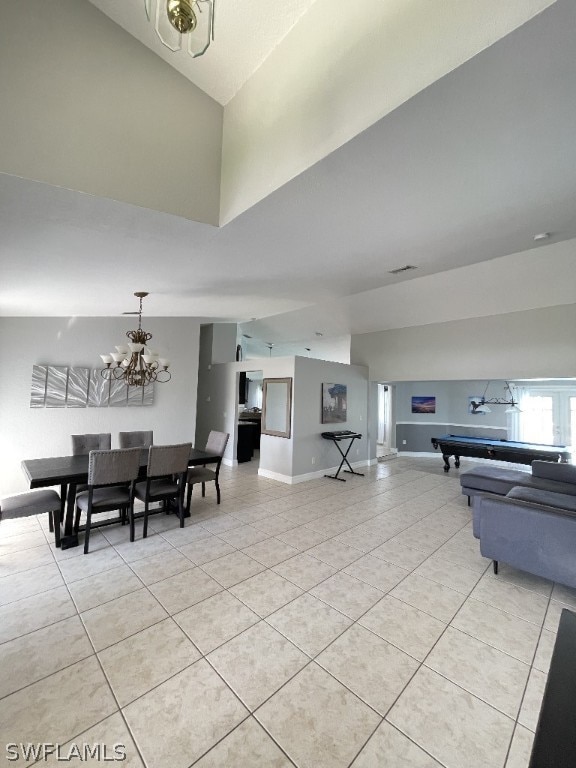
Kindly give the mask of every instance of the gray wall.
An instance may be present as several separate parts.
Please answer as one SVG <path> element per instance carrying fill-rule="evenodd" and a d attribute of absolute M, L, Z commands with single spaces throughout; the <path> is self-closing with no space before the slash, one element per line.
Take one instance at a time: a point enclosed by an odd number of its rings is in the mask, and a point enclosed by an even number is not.
<path fill-rule="evenodd" d="M 368 412 L 368 371 L 361 367 L 306 358 L 296 357 L 296 366 L 294 396 L 294 450 L 292 468 L 292 475 L 296 476 L 337 466 L 340 462 L 340 456 L 333 442 L 321 438 L 321 432 L 326 431 L 347 430 L 356 431 L 362 434 L 363 438 L 355 442 L 349 457 L 349 462 L 366 461 L 369 457 Z M 345 384 L 347 388 L 347 422 L 340 424 L 321 424 L 322 383 L 332 383 Z"/>
<path fill-rule="evenodd" d="M 576 376 L 576 345 L 574 341 L 574 329 L 576 325 L 576 303 L 508 314 L 353 335 L 351 342 L 351 363 L 369 366 L 371 380 L 388 382 L 407 381 L 500 379 L 557 378 Z"/>
<path fill-rule="evenodd" d="M 434 450 L 430 439 L 449 433 L 454 434 L 483 436 L 489 438 L 508 438 L 509 417 L 505 413 L 505 406 L 493 406 L 490 414 L 470 414 L 469 409 L 469 397 L 481 398 L 489 382 L 475 380 L 473 381 L 449 381 L 399 382 L 394 387 L 396 423 L 396 448 L 401 452 L 430 452 Z M 411 399 L 415 396 L 436 396 L 436 414 L 412 414 L 411 409 Z M 503 397 L 505 381 L 490 381 L 485 397 Z"/>
<path fill-rule="evenodd" d="M 238 380 L 240 371 L 248 371 L 256 369 L 253 361 L 212 365 L 206 362 L 206 352 L 202 352 L 200 359 L 204 361 L 199 372 L 199 390 L 202 394 L 202 400 L 199 395 L 196 428 L 196 440 L 198 445 L 205 444 L 209 431 L 213 429 L 230 433 L 230 438 L 225 455 L 225 463 L 233 463 L 236 459 L 238 403 Z M 260 453 L 260 468 L 270 472 L 285 475 L 290 473 L 292 462 L 292 440 L 262 435 Z M 258 360 L 264 378 L 273 378 L 294 377 L 294 358 L 278 357 Z M 209 335 L 207 331 L 206 342 L 208 343 Z"/>
<path fill-rule="evenodd" d="M 134 318 L 3 318 L 0 322 L 0 496 L 27 490 L 27 484 L 20 466 L 21 460 L 53 456 L 69 455 L 71 451 L 70 435 L 74 433 L 111 432 L 113 448 L 118 446 L 117 431 L 152 429 L 156 443 L 193 441 L 195 429 L 199 324 L 192 319 L 144 318 L 143 327 L 153 335 L 154 347 L 171 360 L 172 381 L 155 386 L 155 404 L 149 407 L 63 408 L 29 408 L 32 365 L 44 364 L 98 368 L 102 366 L 99 355 L 109 353 L 116 344 L 126 343 L 126 330 L 135 328 Z"/>
<path fill-rule="evenodd" d="M 326 470 L 338 465 L 339 455 L 334 445 L 320 437 L 322 430 L 347 429 L 361 432 L 364 436 L 361 442 L 355 444 L 354 454 L 350 456 L 350 462 L 365 461 L 376 454 L 369 454 L 368 419 L 368 389 L 367 370 L 361 367 L 298 357 L 259 358 L 258 366 L 265 378 L 291 377 L 293 381 L 292 398 L 292 431 L 290 439 L 266 435 L 261 436 L 259 469 L 262 474 L 284 481 L 296 477 Z M 239 371 L 255 370 L 255 360 L 236 363 L 211 365 L 201 362 L 198 405 L 196 440 L 198 445 L 204 443 L 211 428 L 228 432 L 231 436 L 225 456 L 226 463 L 232 463 L 236 457 Z M 322 383 L 340 383 L 348 385 L 348 421 L 341 425 L 321 425 L 321 387 Z M 201 352 L 201 361 L 205 358 Z M 206 331 L 207 344 L 209 335 Z"/>

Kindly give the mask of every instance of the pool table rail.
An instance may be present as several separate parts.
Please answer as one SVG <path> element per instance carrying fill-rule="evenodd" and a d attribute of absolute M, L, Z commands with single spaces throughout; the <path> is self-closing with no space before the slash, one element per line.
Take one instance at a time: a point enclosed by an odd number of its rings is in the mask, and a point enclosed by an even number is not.
<path fill-rule="evenodd" d="M 432 444 L 436 450 L 440 448 L 444 462 L 444 471 L 447 472 L 451 469 L 449 459 L 454 455 L 454 466 L 459 469 L 461 456 L 467 457 L 496 460 L 529 465 L 535 460 L 562 462 L 569 462 L 571 457 L 570 450 L 565 446 L 541 445 L 501 439 L 490 439 L 452 435 L 447 435 L 431 439 Z"/>

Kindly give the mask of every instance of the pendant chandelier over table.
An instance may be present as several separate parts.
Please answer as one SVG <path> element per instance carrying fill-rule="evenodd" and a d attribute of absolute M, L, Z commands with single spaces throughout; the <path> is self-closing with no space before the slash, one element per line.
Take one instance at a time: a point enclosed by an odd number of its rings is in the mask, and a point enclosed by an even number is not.
<path fill-rule="evenodd" d="M 109 354 L 99 355 L 106 367 L 100 371 L 102 376 L 105 380 L 123 381 L 129 386 L 144 386 L 153 382 L 166 383 L 171 379 L 171 374 L 168 370 L 171 362 L 167 359 L 159 356 L 158 352 L 151 350 L 147 345 L 152 338 L 152 334 L 148 333 L 142 329 L 142 300 L 149 294 L 146 292 L 135 292 L 135 296 L 139 299 L 139 311 L 126 314 L 138 314 L 139 321 L 137 330 L 128 331 L 126 335 L 130 340 L 129 344 L 115 346 L 116 351 Z"/>

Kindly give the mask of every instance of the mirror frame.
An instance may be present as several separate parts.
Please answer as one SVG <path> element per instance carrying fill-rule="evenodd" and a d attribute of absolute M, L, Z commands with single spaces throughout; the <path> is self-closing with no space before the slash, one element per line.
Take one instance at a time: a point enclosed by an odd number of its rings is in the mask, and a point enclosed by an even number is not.
<path fill-rule="evenodd" d="M 292 395 L 292 377 L 284 378 L 263 378 L 261 430 L 261 434 L 266 435 L 286 438 L 290 438 L 291 434 L 291 417 Z M 286 392 L 285 419 L 284 423 L 285 429 L 280 431 L 268 429 L 266 425 L 267 403 L 267 392 L 268 384 L 286 384 Z"/>

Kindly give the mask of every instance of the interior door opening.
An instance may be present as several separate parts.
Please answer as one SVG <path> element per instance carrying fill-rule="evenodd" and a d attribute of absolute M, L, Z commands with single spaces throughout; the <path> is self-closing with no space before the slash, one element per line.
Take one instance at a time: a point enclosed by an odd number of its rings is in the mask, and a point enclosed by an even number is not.
<path fill-rule="evenodd" d="M 238 409 L 236 458 L 239 463 L 252 462 L 251 467 L 258 469 L 260 457 L 260 442 L 262 405 L 263 371 L 255 371 L 241 372 L 239 376 Z"/>
<path fill-rule="evenodd" d="M 378 420 L 377 443 L 376 456 L 379 458 L 390 455 L 394 453 L 391 442 L 391 415 L 392 411 L 391 400 L 391 386 L 380 383 L 378 385 Z"/>

